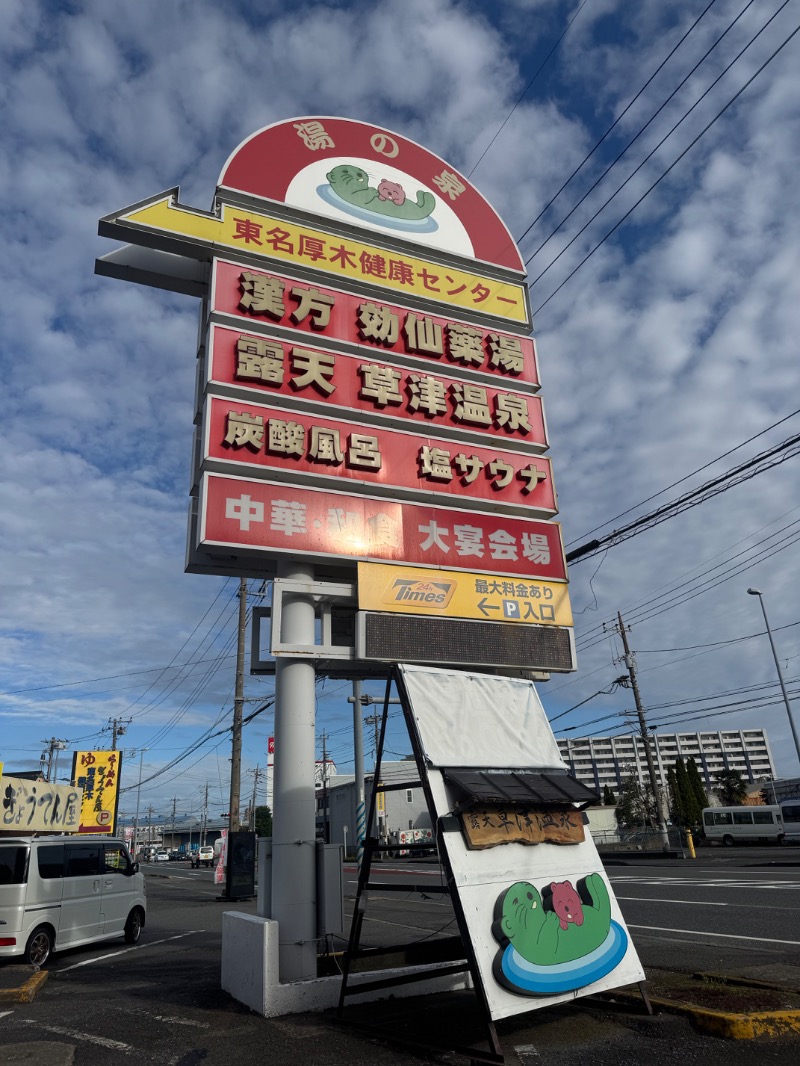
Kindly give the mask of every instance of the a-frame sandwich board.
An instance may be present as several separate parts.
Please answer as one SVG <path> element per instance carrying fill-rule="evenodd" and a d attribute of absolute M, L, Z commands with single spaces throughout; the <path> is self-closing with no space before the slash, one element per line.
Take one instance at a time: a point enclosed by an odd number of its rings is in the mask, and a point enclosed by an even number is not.
<path fill-rule="evenodd" d="M 469 970 L 485 1020 L 490 1051 L 455 1049 L 476 1061 L 503 1062 L 494 1024 L 498 1019 L 638 982 L 644 997 L 644 974 L 591 836 L 584 828 L 581 810 L 598 797 L 569 775 L 532 682 L 478 673 L 398 664 L 394 676 L 431 819 L 466 958 L 463 968 Z M 369 889 L 369 869 L 362 866 L 346 967 L 358 949 L 365 894 Z M 339 1009 L 348 993 L 346 968 Z M 381 846 L 374 840 L 370 848 L 370 862 Z M 381 731 L 381 751 L 385 728 L 387 701 Z"/>

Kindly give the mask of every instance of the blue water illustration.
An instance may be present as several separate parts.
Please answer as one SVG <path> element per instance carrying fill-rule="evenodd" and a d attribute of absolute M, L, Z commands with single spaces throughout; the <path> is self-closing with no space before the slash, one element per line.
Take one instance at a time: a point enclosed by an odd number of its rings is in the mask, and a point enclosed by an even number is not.
<path fill-rule="evenodd" d="M 552 995 L 579 989 L 603 977 L 613 970 L 623 958 L 627 950 L 628 940 L 626 933 L 619 924 L 612 920 L 607 938 L 601 945 L 589 954 L 571 962 L 545 966 L 527 962 L 509 943 L 499 959 L 501 974 L 496 974 L 503 984 L 512 991 L 525 995 Z"/>

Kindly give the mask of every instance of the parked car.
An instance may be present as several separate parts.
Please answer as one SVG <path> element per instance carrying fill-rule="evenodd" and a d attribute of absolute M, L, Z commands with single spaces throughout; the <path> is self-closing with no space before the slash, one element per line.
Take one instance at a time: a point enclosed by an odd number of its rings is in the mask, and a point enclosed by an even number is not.
<path fill-rule="evenodd" d="M 212 867 L 214 859 L 214 848 L 211 846 L 201 846 L 198 850 L 192 853 L 192 866 L 198 868 L 202 865 L 206 867 Z"/>
<path fill-rule="evenodd" d="M 124 936 L 128 943 L 137 943 L 146 918 L 146 884 L 138 864 L 131 860 L 125 844 L 120 840 L 98 836 L 85 836 L 78 839 L 44 835 L 0 839 L 0 958 L 22 956 L 25 962 L 42 967 L 54 951 Z"/>
<path fill-rule="evenodd" d="M 169 851 L 165 850 L 158 850 L 155 855 L 156 862 L 169 861 L 170 855 Z"/>

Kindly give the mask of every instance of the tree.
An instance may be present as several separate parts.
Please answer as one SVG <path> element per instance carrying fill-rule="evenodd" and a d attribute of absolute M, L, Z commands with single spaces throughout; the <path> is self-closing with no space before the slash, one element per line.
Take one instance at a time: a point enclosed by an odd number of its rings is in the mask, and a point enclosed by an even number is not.
<path fill-rule="evenodd" d="M 702 809 L 699 805 L 689 779 L 687 766 L 683 760 L 679 760 L 675 763 L 677 786 L 681 793 L 683 805 L 684 820 L 682 824 L 685 827 L 690 827 L 698 824 L 701 820 L 701 813 Z"/>
<path fill-rule="evenodd" d="M 269 806 L 256 806 L 255 813 L 255 829 L 257 836 L 264 837 L 272 837 L 272 813 Z"/>
<path fill-rule="evenodd" d="M 631 828 L 644 826 L 648 824 L 654 827 L 658 823 L 651 789 L 647 786 L 643 786 L 636 776 L 631 776 L 623 783 L 619 796 L 616 809 L 616 817 L 619 825 L 625 828 Z"/>
<path fill-rule="evenodd" d="M 604 785 L 603 798 L 603 805 L 610 806 L 616 806 L 617 801 L 609 785 Z"/>
<path fill-rule="evenodd" d="M 709 800 L 700 774 L 696 762 L 692 756 L 687 761 L 686 765 L 688 781 L 696 802 L 698 811 L 697 822 L 701 820 L 703 809 L 709 806 Z"/>
<path fill-rule="evenodd" d="M 746 786 L 739 771 L 734 769 L 728 769 L 718 772 L 715 776 L 715 790 L 722 806 L 733 806 L 742 804 L 747 794 Z"/>
<path fill-rule="evenodd" d="M 675 768 L 670 768 L 667 775 L 667 781 L 670 806 L 670 813 L 671 819 L 674 825 L 685 826 L 686 814 L 684 806 L 683 795 L 678 782 Z"/>

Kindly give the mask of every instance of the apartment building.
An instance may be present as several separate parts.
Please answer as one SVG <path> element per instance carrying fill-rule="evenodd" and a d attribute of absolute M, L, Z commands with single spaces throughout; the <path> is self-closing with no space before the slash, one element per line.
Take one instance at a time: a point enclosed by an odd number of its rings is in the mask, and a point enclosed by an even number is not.
<path fill-rule="evenodd" d="M 725 769 L 738 770 L 747 783 L 774 778 L 774 766 L 766 732 L 762 729 L 737 730 L 651 734 L 650 744 L 659 783 L 665 785 L 668 773 L 677 759 L 694 759 L 706 788 L 712 788 L 716 774 Z M 649 777 L 643 739 L 638 734 L 606 737 L 557 738 L 559 749 L 573 776 L 601 793 L 607 784 L 616 795 L 624 780 L 634 774 L 644 783 Z"/>

